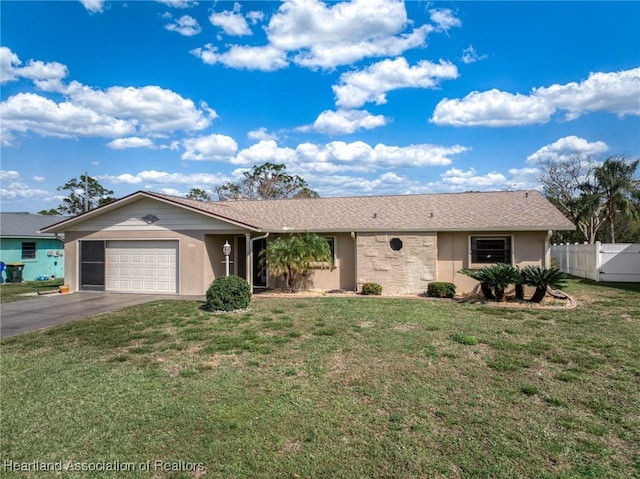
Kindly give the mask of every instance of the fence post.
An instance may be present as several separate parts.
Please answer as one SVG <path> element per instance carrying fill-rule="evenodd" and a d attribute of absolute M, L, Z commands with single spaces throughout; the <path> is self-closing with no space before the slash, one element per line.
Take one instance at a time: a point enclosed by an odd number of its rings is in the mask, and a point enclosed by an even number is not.
<path fill-rule="evenodd" d="M 601 267 L 602 263 L 601 242 L 596 240 L 595 245 L 595 280 L 596 282 L 600 282 L 601 278 Z"/>

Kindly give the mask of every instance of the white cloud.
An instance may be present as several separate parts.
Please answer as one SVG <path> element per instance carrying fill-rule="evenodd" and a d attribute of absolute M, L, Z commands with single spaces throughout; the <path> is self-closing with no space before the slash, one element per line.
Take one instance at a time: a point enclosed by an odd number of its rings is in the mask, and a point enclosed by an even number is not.
<path fill-rule="evenodd" d="M 221 174 L 199 173 L 187 174 L 165 172 L 153 170 L 145 170 L 135 174 L 127 173 L 119 175 L 107 175 L 99 176 L 97 179 L 107 181 L 113 184 L 122 184 L 137 185 L 141 184 L 170 185 L 187 185 L 190 187 L 202 187 L 221 184 L 229 180 L 227 177 Z"/>
<path fill-rule="evenodd" d="M 264 140 L 276 140 L 278 136 L 274 133 L 269 133 L 265 127 L 260 127 L 260 128 L 247 132 L 247 138 L 253 140 L 257 141 Z"/>
<path fill-rule="evenodd" d="M 507 93 L 495 89 L 483 92 L 473 92 L 461 99 L 444 99 L 437 105 L 430 121 L 439 125 L 462 126 L 514 126 L 549 122 L 554 114 L 565 111 L 564 120 L 573 120 L 589 112 L 604 112 L 613 113 L 619 116 L 632 115 L 640 115 L 640 68 L 630 70 L 608 73 L 591 73 L 587 80 L 578 83 L 574 82 L 563 85 L 555 85 L 533 89 L 529 95 Z"/>
<path fill-rule="evenodd" d="M 45 190 L 33 188 L 26 184 L 21 182 L 10 182 L 8 185 L 3 183 L 0 189 L 0 198 L 4 201 L 10 200 L 29 199 L 31 200 L 36 199 L 41 199 L 46 200 L 52 197 L 51 193 Z"/>
<path fill-rule="evenodd" d="M 608 151 L 608 145 L 603 141 L 590 142 L 582 138 L 574 136 L 567 136 L 541 148 L 534 153 L 528 156 L 526 160 L 528 164 L 539 164 L 547 162 L 562 162 L 577 157 L 590 157 L 599 155 Z"/>
<path fill-rule="evenodd" d="M 296 157 L 294 149 L 286 147 L 278 147 L 276 140 L 262 140 L 257 143 L 239 151 L 232 163 L 245 166 L 257 165 L 268 161 L 279 164 L 284 163 L 289 164 L 295 161 Z"/>
<path fill-rule="evenodd" d="M 217 48 L 211 44 L 207 44 L 202 48 L 197 48 L 190 51 L 190 53 L 199 58 L 205 63 L 211 65 L 220 63 L 232 68 L 268 71 L 272 71 L 284 68 L 289 64 L 286 58 L 286 53 L 274 48 L 270 46 L 259 47 L 243 46 L 234 45 L 227 51 L 223 53 L 218 53 Z"/>
<path fill-rule="evenodd" d="M 37 182 L 40 183 L 45 181 L 46 179 L 45 177 L 41 176 L 34 176 L 33 175 L 32 180 Z"/>
<path fill-rule="evenodd" d="M 246 16 L 249 21 L 254 25 L 264 20 L 264 13 L 260 11 L 249 11 Z"/>
<path fill-rule="evenodd" d="M 181 160 L 210 161 L 230 161 L 238 150 L 238 146 L 234 139 L 228 136 L 216 134 L 183 140 L 183 144 L 186 150 L 181 156 Z"/>
<path fill-rule="evenodd" d="M 46 91 L 58 91 L 61 87 L 62 81 L 68 74 L 68 70 L 66 66 L 57 62 L 45 62 L 33 60 L 29 60 L 25 66 L 21 66 L 22 63 L 18 56 L 7 47 L 0 46 L 0 83 L 4 83 L 22 78 L 32 80 L 39 89 Z"/>
<path fill-rule="evenodd" d="M 535 97 L 503 92 L 495 89 L 484 92 L 472 92 L 461 100 L 455 99 L 451 100 L 445 99 L 439 102 L 430 121 L 438 125 L 459 126 L 483 126 L 500 127 L 524 125 L 548 122 L 555 110 L 543 100 Z"/>
<path fill-rule="evenodd" d="M 179 130 L 195 131 L 207 128 L 218 115 L 204 101 L 198 105 L 174 92 L 157 86 L 131 87 L 114 86 L 104 90 L 96 89 L 72 80 L 67 86 L 62 81 L 67 74 L 67 67 L 57 62 L 48 63 L 31 60 L 23 68 L 18 57 L 6 47 L 0 47 L 0 62 L 3 80 L 10 80 L 22 77 L 32 80 L 39 89 L 61 94 L 65 99 L 58 103 L 49 98 L 33 93 L 19 93 L 0 103 L 0 111 L 2 115 L 2 146 L 12 145 L 15 141 L 14 131 L 24 133 L 32 131 L 44 136 L 76 137 L 81 136 L 94 136 L 111 138 L 140 134 L 162 136 Z"/>
<path fill-rule="evenodd" d="M 218 115 L 204 103 L 200 104 L 198 109 L 192 100 L 184 98 L 175 92 L 157 86 L 133 87 L 122 87 L 116 86 L 103 90 L 97 90 L 74 81 L 68 87 L 65 92 L 74 104 L 88 108 L 99 113 L 119 118 L 134 120 L 139 127 L 139 131 L 148 133 L 169 132 L 180 130 L 190 131 L 201 130 L 208 127 Z"/>
<path fill-rule="evenodd" d="M 433 9 L 429 10 L 431 21 L 435 24 L 437 29 L 441 31 L 447 31 L 453 27 L 460 27 L 462 24 L 460 20 L 454 16 L 453 12 L 449 9 L 444 8 L 442 9 Z"/>
<path fill-rule="evenodd" d="M 201 28 L 196 19 L 188 15 L 184 15 L 172 23 L 165 25 L 165 28 L 170 31 L 174 31 L 184 36 L 193 36 L 198 34 L 201 32 Z"/>
<path fill-rule="evenodd" d="M 158 2 L 170 7 L 175 8 L 181 9 L 190 8 L 197 5 L 199 3 L 194 0 L 155 0 Z"/>
<path fill-rule="evenodd" d="M 252 33 L 247 22 L 243 16 L 239 12 L 239 5 L 237 2 L 233 11 L 214 12 L 209 16 L 209 20 L 212 25 L 219 27 L 228 35 L 235 36 L 240 36 L 251 35 Z"/>
<path fill-rule="evenodd" d="M 334 111 L 329 110 L 321 112 L 313 124 L 297 128 L 300 131 L 308 131 L 310 130 L 331 135 L 350 134 L 361 129 L 372 129 L 387 124 L 387 119 L 382 115 L 373 115 L 365 110 L 342 110 Z"/>
<path fill-rule="evenodd" d="M 435 30 L 443 31 L 459 22 L 448 9 L 431 14 L 436 25 L 426 24 L 414 28 L 407 16 L 404 2 L 400 0 L 357 0 L 328 4 L 318 0 L 284 0 L 265 28 L 268 44 L 260 47 L 233 45 L 225 52 L 221 53 L 210 44 L 191 52 L 208 64 L 221 63 L 234 68 L 256 69 L 270 71 L 288 66 L 290 53 L 295 64 L 313 69 L 320 68 L 331 69 L 341 65 L 351 64 L 365 58 L 393 56 L 400 55 L 407 50 L 425 45 L 427 35 Z M 221 26 L 238 16 L 237 10 L 223 17 L 213 17 Z M 270 62 L 263 61 L 258 53 L 269 53 Z M 261 20 L 263 16 L 255 14 L 250 17 L 253 22 Z M 243 25 L 237 27 L 237 33 L 246 31 Z"/>
<path fill-rule="evenodd" d="M 102 13 L 104 9 L 104 0 L 79 0 L 88 12 L 93 13 L 91 14 L 98 13 Z"/>
<path fill-rule="evenodd" d="M 58 103 L 33 93 L 18 93 L 0 104 L 0 115 L 3 120 L 3 126 L 10 130 L 23 133 L 32 131 L 44 136 L 72 137 L 83 136 L 90 136 L 113 137 L 129 135 L 135 131 L 135 121 L 119 119 L 95 111 L 86 107 L 67 102 Z"/>
<path fill-rule="evenodd" d="M 332 87 L 336 96 L 336 104 L 341 107 L 348 108 L 357 108 L 368 102 L 374 102 L 378 104 L 386 103 L 386 92 L 402 88 L 436 88 L 440 81 L 446 79 L 454 79 L 459 76 L 456 66 L 441 59 L 438 64 L 422 60 L 416 66 L 410 66 L 405 58 L 400 57 L 393 60 L 387 59 L 374 64 L 361 71 L 348 72 L 341 75 L 339 84 Z"/>
<path fill-rule="evenodd" d="M 253 165 L 268 161 L 274 163 L 285 163 L 295 171 L 329 174 L 339 172 L 372 172 L 381 168 L 439 166 L 450 165 L 454 156 L 468 151 L 468 148 L 458 145 L 448 147 L 428 144 L 421 144 L 405 146 L 394 146 L 382 144 L 371 146 L 361 141 L 349 142 L 334 141 L 323 145 L 311 143 L 301 143 L 294 149 L 287 147 L 279 147 L 274 140 L 264 140 L 248 148 L 239 151 L 233 163 L 243 165 Z"/>
<path fill-rule="evenodd" d="M 128 137 L 126 138 L 119 138 L 112 141 L 107 144 L 109 148 L 117 150 L 133 148 L 150 148 L 154 146 L 154 144 L 151 140 L 147 138 L 133 137 Z"/>
<path fill-rule="evenodd" d="M 489 58 L 486 54 L 479 55 L 473 46 L 471 45 L 463 50 L 463 54 L 461 58 L 462 62 L 466 64 L 469 64 Z"/>
<path fill-rule="evenodd" d="M 6 180 L 17 179 L 21 176 L 20 175 L 17 171 L 13 170 L 0 170 L 0 180 Z"/>

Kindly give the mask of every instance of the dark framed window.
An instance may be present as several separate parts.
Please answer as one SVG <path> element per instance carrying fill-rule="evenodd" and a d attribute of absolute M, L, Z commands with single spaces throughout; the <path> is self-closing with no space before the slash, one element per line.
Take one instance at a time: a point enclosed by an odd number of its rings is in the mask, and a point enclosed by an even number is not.
<path fill-rule="evenodd" d="M 330 248 L 331 252 L 331 257 L 333 258 L 333 262 L 335 266 L 335 264 L 337 260 L 336 256 L 335 239 L 334 237 L 323 237 L 327 242 Z"/>
<path fill-rule="evenodd" d="M 501 263 L 512 264 L 512 240 L 511 236 L 495 237 L 472 236 L 470 240 L 471 256 L 471 264 L 490 264 Z"/>
<path fill-rule="evenodd" d="M 22 245 L 22 259 L 36 259 L 36 243 L 34 242 L 23 242 Z"/>
<path fill-rule="evenodd" d="M 403 247 L 403 243 L 401 239 L 399 238 L 392 238 L 389 243 L 389 246 L 392 251 L 400 251 Z"/>

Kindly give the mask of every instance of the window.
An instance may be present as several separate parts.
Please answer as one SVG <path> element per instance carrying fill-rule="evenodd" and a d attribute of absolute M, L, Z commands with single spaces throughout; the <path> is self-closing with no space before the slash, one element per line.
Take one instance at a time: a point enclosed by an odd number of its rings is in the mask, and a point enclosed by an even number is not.
<path fill-rule="evenodd" d="M 329 245 L 331 252 L 331 256 L 333 259 L 334 267 L 336 263 L 337 262 L 335 244 L 335 238 L 333 237 L 324 237 L 325 241 L 326 240 Z"/>
<path fill-rule="evenodd" d="M 23 242 L 22 245 L 22 259 L 36 259 L 36 243 L 34 242 Z"/>
<path fill-rule="evenodd" d="M 399 238 L 392 238 L 389 243 L 389 246 L 392 251 L 399 251 L 403 248 L 403 243 L 401 239 Z"/>
<path fill-rule="evenodd" d="M 511 236 L 499 237 L 470 237 L 470 264 L 490 264 L 501 263 L 512 264 L 512 248 L 511 246 L 512 240 Z"/>

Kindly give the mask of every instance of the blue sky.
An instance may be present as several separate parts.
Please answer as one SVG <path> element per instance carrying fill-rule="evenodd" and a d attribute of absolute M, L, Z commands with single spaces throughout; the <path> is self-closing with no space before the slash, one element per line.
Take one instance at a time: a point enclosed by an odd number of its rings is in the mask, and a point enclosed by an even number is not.
<path fill-rule="evenodd" d="M 207 190 L 236 179 L 247 169 L 267 161 L 286 164 L 289 172 L 301 175 L 322 196 L 344 196 L 538 188 L 542 162 L 580 155 L 602 160 L 611 155 L 640 156 L 640 2 L 437 2 L 388 0 L 249 2 L 167 0 L 154 2 L 85 0 L 60 2 L 2 1 L 1 8 L 0 74 L 1 86 L 1 210 L 34 212 L 60 204 L 59 186 L 87 171 L 119 197 L 140 189 L 183 195 L 194 187 Z"/>

